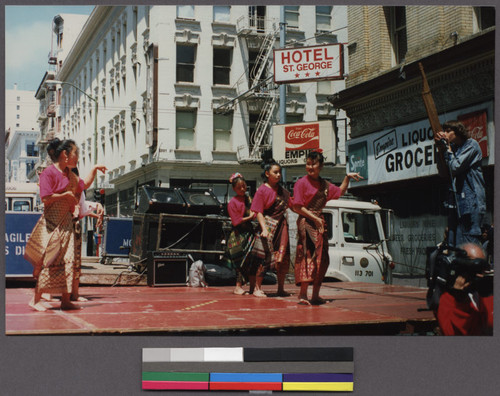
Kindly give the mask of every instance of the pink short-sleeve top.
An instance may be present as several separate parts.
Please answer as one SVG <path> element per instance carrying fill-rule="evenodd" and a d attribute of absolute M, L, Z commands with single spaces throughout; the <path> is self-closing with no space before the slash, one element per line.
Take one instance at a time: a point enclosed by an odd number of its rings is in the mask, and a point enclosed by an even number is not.
<path fill-rule="evenodd" d="M 293 200 L 295 205 L 307 206 L 318 191 L 321 185 L 321 180 L 315 180 L 307 175 L 297 181 L 294 186 L 294 193 Z M 337 199 L 341 196 L 341 189 L 337 186 L 331 183 L 327 182 L 328 186 L 328 190 L 327 201 Z"/>
<path fill-rule="evenodd" d="M 245 197 L 243 196 L 236 195 L 229 201 L 228 206 L 228 212 L 233 226 L 237 226 L 242 223 L 246 208 Z"/>
<path fill-rule="evenodd" d="M 53 165 L 51 165 L 44 170 L 40 175 L 39 181 L 40 189 L 40 198 L 42 199 L 53 194 L 58 193 L 64 192 L 69 183 L 69 178 L 65 174 L 61 172 Z M 84 189 L 84 183 L 83 179 L 79 178 L 79 180 L 77 192 L 82 192 Z"/>

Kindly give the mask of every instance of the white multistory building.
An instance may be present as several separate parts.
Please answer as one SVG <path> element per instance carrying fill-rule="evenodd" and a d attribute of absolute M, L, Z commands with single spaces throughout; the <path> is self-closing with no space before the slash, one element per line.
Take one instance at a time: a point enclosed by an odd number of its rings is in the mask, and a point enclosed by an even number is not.
<path fill-rule="evenodd" d="M 281 6 L 186 6 L 97 6 L 54 76 L 57 83 L 55 92 L 57 120 L 54 127 L 56 135 L 75 140 L 80 150 L 80 173 L 86 175 L 95 163 L 107 165 L 108 173 L 98 176 L 96 188 L 106 187 L 106 208 L 110 215 L 129 216 L 133 213 L 137 188 L 146 184 L 174 187 L 211 187 L 221 199 L 228 190 L 228 178 L 236 170 L 245 176 L 253 192 L 261 181 L 260 155 L 271 147 L 271 126 L 280 123 L 278 107 L 279 88 L 272 80 L 272 49 L 280 46 L 280 20 Z M 348 133 L 348 124 L 344 114 L 333 107 L 327 97 L 344 88 L 344 81 L 300 82 L 286 87 L 286 122 L 332 120 L 338 143 L 335 165 L 324 169 L 323 175 L 338 183 L 342 180 L 345 170 L 345 140 Z M 285 6 L 287 45 L 304 46 L 347 42 L 347 6 Z M 305 174 L 304 167 L 289 167 L 286 172 L 287 182 Z M 43 87 L 53 87 L 45 81 Z"/>
<path fill-rule="evenodd" d="M 45 73 L 37 90 L 35 96 L 38 101 L 38 113 L 35 113 L 41 134 L 37 143 L 40 149 L 40 157 L 35 167 L 37 173 L 40 173 L 47 165 L 47 157 L 46 148 L 49 141 L 56 137 L 63 138 L 59 133 L 61 120 L 58 105 L 60 99 L 57 95 L 55 84 L 46 84 L 46 82 L 54 79 L 58 71 L 62 66 L 69 51 L 77 39 L 84 25 L 88 18 L 88 15 L 73 14 L 58 14 L 53 18 L 51 29 L 52 33 L 51 46 L 48 58 L 48 69 Z"/>
<path fill-rule="evenodd" d="M 7 89 L 5 92 L 5 125 L 6 129 L 5 142 L 6 151 L 5 154 L 5 170 L 7 182 L 23 182 L 36 181 L 36 177 L 32 171 L 38 159 L 39 148 L 36 144 L 40 135 L 37 119 L 38 102 L 35 97 L 33 91 L 21 90 L 17 90 L 17 84 L 14 84 L 14 89 Z"/>

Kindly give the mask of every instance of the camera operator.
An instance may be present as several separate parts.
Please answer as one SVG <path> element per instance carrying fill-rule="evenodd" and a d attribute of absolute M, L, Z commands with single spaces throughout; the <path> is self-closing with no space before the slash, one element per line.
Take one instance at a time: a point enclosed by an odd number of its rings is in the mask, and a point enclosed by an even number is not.
<path fill-rule="evenodd" d="M 436 315 L 442 335 L 491 335 L 493 326 L 493 281 L 489 265 L 485 262 L 486 256 L 481 246 L 473 243 L 465 243 L 460 248 L 467 257 L 453 258 L 451 264 L 461 263 L 461 267 L 455 265 L 456 278 L 451 278 L 452 286 L 445 289 L 441 295 Z"/>
<path fill-rule="evenodd" d="M 441 175 L 449 174 L 451 178 L 451 190 L 448 204 L 449 212 L 448 218 L 449 236 L 449 246 L 457 246 L 466 242 L 481 243 L 481 227 L 486 209 L 485 184 L 481 167 L 482 153 L 477 141 L 469 137 L 469 133 L 463 124 L 457 121 L 450 121 L 443 124 L 443 132 L 438 132 L 435 137 L 437 145 L 445 146 L 446 150 L 443 155 L 444 161 L 438 161 L 438 170 Z"/>

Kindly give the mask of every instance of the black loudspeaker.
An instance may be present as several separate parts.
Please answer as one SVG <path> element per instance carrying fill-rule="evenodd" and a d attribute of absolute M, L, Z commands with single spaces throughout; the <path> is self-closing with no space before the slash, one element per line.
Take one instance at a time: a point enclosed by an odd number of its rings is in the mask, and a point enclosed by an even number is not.
<path fill-rule="evenodd" d="M 132 225 L 132 236 L 131 247 L 129 255 L 131 263 L 137 264 L 141 267 L 145 267 L 146 265 L 145 261 L 147 252 L 157 250 L 157 245 L 159 221 L 159 215 L 155 214 L 134 214 Z"/>
<path fill-rule="evenodd" d="M 139 192 L 139 203 L 137 209 L 137 213 L 169 213 L 176 214 L 185 213 L 187 209 L 187 205 L 177 188 L 167 188 L 147 186 L 142 186 Z"/>
<path fill-rule="evenodd" d="M 177 190 L 187 204 L 187 214 L 195 215 L 222 214 L 223 206 L 215 195 L 211 189 L 182 189 Z"/>
<path fill-rule="evenodd" d="M 177 253 L 165 252 L 148 252 L 147 257 L 147 282 L 148 286 L 161 286 L 186 285 L 188 280 L 188 256 Z"/>

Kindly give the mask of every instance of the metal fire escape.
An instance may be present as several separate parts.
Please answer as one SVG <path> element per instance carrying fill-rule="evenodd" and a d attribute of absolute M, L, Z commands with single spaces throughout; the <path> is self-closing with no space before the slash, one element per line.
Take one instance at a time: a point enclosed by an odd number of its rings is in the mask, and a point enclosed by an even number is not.
<path fill-rule="evenodd" d="M 259 162 L 263 152 L 271 148 L 270 124 L 276 106 L 278 95 L 272 76 L 262 79 L 263 72 L 268 68 L 275 42 L 279 32 L 279 25 L 271 21 L 257 20 L 243 15 L 237 22 L 237 28 L 238 36 L 248 44 L 248 40 L 261 40 L 259 52 L 251 70 L 246 69 L 244 74 L 240 77 L 235 85 L 237 97 L 221 105 L 217 110 L 222 111 L 227 111 L 234 107 L 238 102 L 247 101 L 248 106 L 259 107 L 259 116 L 253 132 L 249 137 L 248 144 L 237 146 L 237 157 L 239 162 Z"/>

